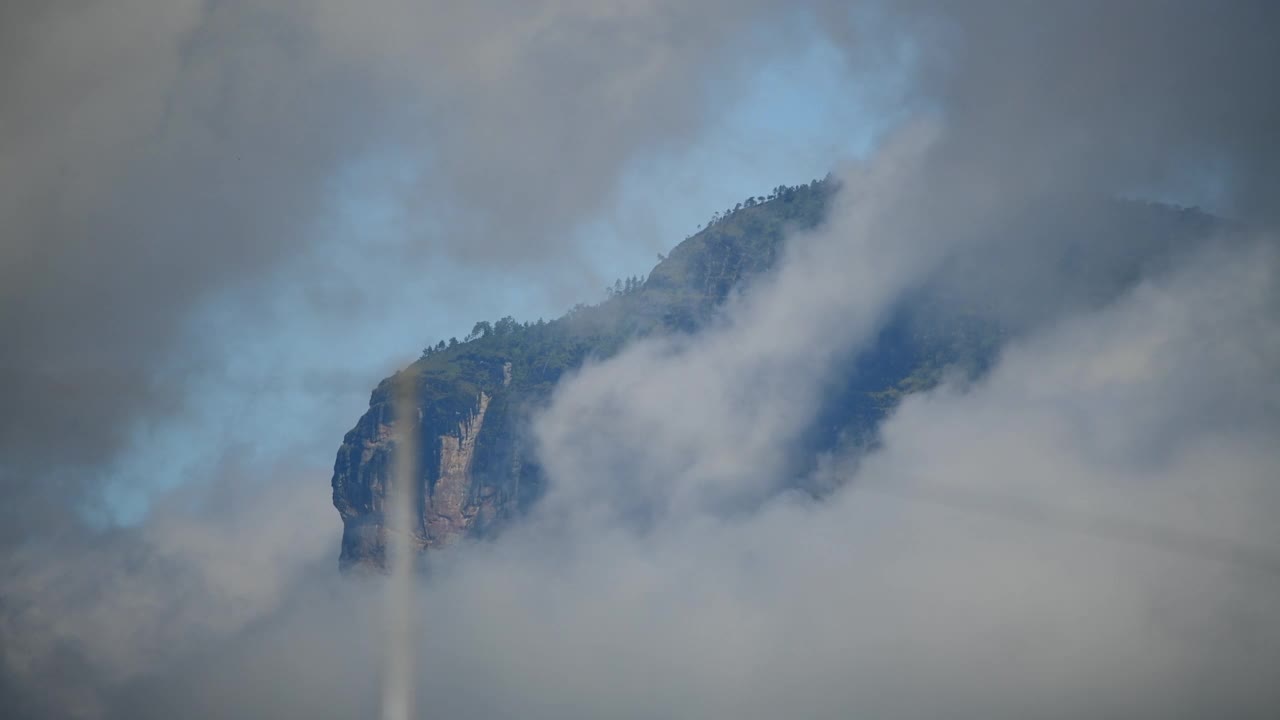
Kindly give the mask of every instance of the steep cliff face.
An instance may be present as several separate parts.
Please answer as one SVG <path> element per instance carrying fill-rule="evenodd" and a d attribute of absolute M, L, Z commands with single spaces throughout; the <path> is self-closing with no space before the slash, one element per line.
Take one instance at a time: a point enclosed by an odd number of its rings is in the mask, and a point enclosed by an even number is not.
<path fill-rule="evenodd" d="M 497 378 L 490 363 L 475 366 L 467 379 L 443 378 L 431 368 L 416 366 L 406 371 L 416 374 L 418 392 L 417 425 L 410 430 L 416 438 L 419 484 L 411 490 L 418 510 L 415 517 L 415 542 L 421 550 L 437 547 L 469 535 L 481 535 L 517 507 L 521 461 L 510 457 L 517 447 L 505 435 L 507 422 L 490 422 L 491 408 L 508 409 L 511 363 L 497 363 Z M 386 559 L 385 504 L 397 447 L 390 388 L 395 384 L 387 380 L 374 392 L 369 411 L 347 435 L 337 457 L 332 485 L 334 502 L 345 524 L 340 563 L 344 569 L 359 566 L 384 567 Z M 494 442 L 481 442 L 492 434 Z"/>

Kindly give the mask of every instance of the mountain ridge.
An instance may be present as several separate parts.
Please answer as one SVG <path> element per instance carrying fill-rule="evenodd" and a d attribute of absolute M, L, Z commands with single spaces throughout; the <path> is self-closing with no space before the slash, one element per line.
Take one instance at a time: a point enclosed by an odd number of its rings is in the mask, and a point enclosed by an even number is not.
<path fill-rule="evenodd" d="M 577 306 L 553 321 L 519 322 L 510 317 L 476 323 L 468 337 L 428 347 L 418 361 L 378 385 L 371 395 L 369 409 L 345 437 L 337 453 L 332 480 L 333 502 L 345 525 L 339 562 L 342 569 L 386 567 L 385 503 L 395 447 L 393 389 L 406 378 L 412 383 L 418 406 L 415 434 L 419 483 L 412 490 L 415 545 L 420 551 L 445 546 L 462 539 L 492 536 L 535 504 L 547 484 L 528 432 L 529 417 L 546 403 L 559 380 L 591 359 L 607 359 L 633 339 L 661 333 L 695 334 L 713 320 L 732 292 L 746 292 L 753 281 L 775 268 L 787 234 L 821 226 L 838 185 L 831 176 L 801 186 L 779 186 L 767 197 L 753 198 L 713 217 L 705 228 L 681 242 L 644 277 L 617 281 L 602 303 Z M 797 453 L 793 485 L 805 489 L 802 481 L 822 453 L 839 446 L 874 444 L 876 426 L 905 395 L 935 387 L 949 367 L 975 378 L 988 368 L 1011 331 L 1008 323 L 982 310 L 924 290 L 896 307 L 873 343 L 873 351 L 848 357 L 844 374 L 814 418 Z M 1206 216 L 1186 210 L 1124 202 L 1119 225 L 1128 232 L 1145 223 L 1150 234 L 1204 221 Z M 1114 293 L 1125 281 L 1122 271 L 1117 278 L 1106 278 L 1089 292 Z"/>

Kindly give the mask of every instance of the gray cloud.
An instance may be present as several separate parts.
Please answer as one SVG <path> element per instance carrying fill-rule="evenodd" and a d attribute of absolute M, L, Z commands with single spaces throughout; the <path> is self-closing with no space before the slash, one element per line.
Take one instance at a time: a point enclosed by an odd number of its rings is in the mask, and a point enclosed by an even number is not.
<path fill-rule="evenodd" d="M 23 687 L 15 696 L 38 703 L 33 715 L 98 717 L 103 711 L 103 697 L 136 678 L 181 661 L 240 632 L 277 610 L 320 567 L 329 576 L 332 545 L 340 538 L 332 524 L 318 521 L 329 508 L 328 494 L 310 482 L 325 466 L 259 464 L 246 466 L 229 461 L 207 471 L 210 476 L 168 495 L 141 526 L 92 536 L 72 535 L 14 548 L 3 559 L 6 581 L 0 591 L 0 636 L 4 641 L 4 674 Z M 265 488 L 261 477 L 273 477 Z"/>
<path fill-rule="evenodd" d="M 1267 192 L 1276 180 L 1270 5 L 1127 4 L 1098 6 L 901 5 L 850 15 L 841 4 L 818 8 L 857 64 L 903 52 L 916 58 L 905 112 L 919 116 L 865 164 L 842 170 L 846 187 L 826 227 L 792 239 L 779 271 L 728 307 L 720 324 L 697 339 L 646 341 L 569 379 L 536 426 L 552 489 L 531 517 L 498 540 L 434 555 L 421 589 L 420 708 L 461 717 L 735 716 L 876 717 L 1271 717 L 1280 700 L 1267 672 L 1278 663 L 1274 450 L 1280 415 L 1273 374 L 1280 361 L 1278 258 Z M 479 209 L 486 189 L 543 231 L 599 201 L 626 156 L 602 128 L 619 127 L 633 149 L 691 132 L 697 112 L 639 123 L 638 108 L 701 97 L 705 85 L 669 81 L 733 64 L 745 31 L 729 9 L 705 8 L 724 22 L 704 36 L 680 9 L 651 4 L 626 13 L 572 5 L 533 6 L 521 17 L 487 5 L 443 15 L 407 4 L 351 17 L 334 5 L 242 23 L 242 6 L 227 3 L 154 18 L 156 44 L 103 49 L 104 57 L 144 58 L 130 83 L 180 90 L 137 91 L 209 136 L 135 151 L 125 142 L 148 104 L 110 105 L 111 131 L 74 157 L 112 156 L 71 206 L 96 212 L 53 213 L 55 132 L 23 120 L 33 180 L 16 184 L 37 199 L 5 207 L 28 228 L 100 217 L 130 229 L 131 202 L 160 202 L 150 233 L 114 232 L 119 253 L 82 254 L 92 239 L 60 228 L 67 254 L 36 282 L 37 244 L 15 244 L 14 289 L 5 300 L 5 330 L 24 340 L 5 366 L 30 368 L 72 337 L 10 318 L 71 318 L 107 339 L 79 361 L 91 368 L 138 370 L 139 393 L 150 387 L 147 358 L 163 355 L 197 293 L 306 246 L 272 231 L 299 227 L 319 178 L 349 157 L 312 154 L 387 104 L 386 88 L 412 91 L 423 105 L 379 119 L 386 138 L 432 137 L 400 122 L 444 132 L 429 161 L 457 185 L 429 191 Z M 319 468 L 252 463 L 225 476 L 246 478 L 215 509 L 180 492 L 142 525 L 87 545 L 77 537 L 7 553 L 0 610 L 5 682 L 30 716 L 347 716 L 370 711 L 378 688 L 380 585 L 332 578 L 334 538 Z M 828 458 L 816 485 L 840 487 L 824 500 L 782 492 L 784 460 L 844 359 L 864 348 L 896 302 L 942 277 L 946 290 L 1019 323 L 1021 335 L 979 383 L 950 383 L 901 405 L 870 455 Z M 1216 201 L 1251 226 L 1192 243 L 1097 229 L 1114 219 L 1107 194 L 1167 190 L 1208 175 L 1223 187 Z M 203 270 L 180 281 L 161 271 L 189 256 L 154 233 L 229 210 L 246 231 L 194 256 Z M 158 262 L 142 275 L 178 290 L 124 295 L 110 312 L 85 303 L 88 271 L 145 259 Z M 310 116 L 288 112 L 258 126 L 278 91 L 311 78 L 300 107 L 332 111 L 333 127 L 300 125 L 300 145 L 276 148 L 280 127 Z M 248 136 L 255 192 L 205 205 L 192 190 L 227 186 L 240 167 L 217 151 L 237 147 Z M 223 49 L 243 43 L 294 68 L 288 82 L 224 67 Z M 56 83 L 20 85 L 31 108 L 86 79 L 55 74 Z M 582 92 L 567 106 L 547 85 L 565 73 Z M 215 243 L 227 224 L 194 222 L 193 244 Z M 472 253 L 523 255 L 517 234 Z M 123 311 L 144 313 L 133 336 L 112 333 Z M 46 20 L 74 46 L 82 20 Z M 194 164 L 223 185 L 180 180 Z M 127 417 L 106 392 L 101 417 Z M 369 88 L 357 107 L 342 89 Z"/>
<path fill-rule="evenodd" d="M 703 100 L 713 85 L 732 95 L 745 66 L 736 61 L 744 50 L 765 54 L 794 41 L 793 34 L 754 38 L 765 7 L 667 5 L 378 3 L 355 12 L 345 3 L 131 2 L 110 4 L 9 2 L 4 11 L 0 132 L 0 230 L 5 238 L 0 273 L 0 386 L 7 400 L 0 421 L 3 483 L 26 490 L 22 512 L 4 514 L 10 540 L 34 529 L 23 518 L 46 518 L 83 492 L 82 481 L 122 450 L 138 423 L 161 424 L 189 410 L 186 383 L 203 372 L 223 373 L 227 349 L 202 340 L 196 310 L 215 297 L 262 294 L 282 268 L 315 262 L 312 298 L 346 297 L 334 322 L 370 322 L 379 316 L 379 298 L 353 303 L 372 294 L 365 279 L 311 257 L 338 254 L 326 232 L 348 175 L 373 184 L 403 218 L 402 237 L 368 247 L 390 269 L 450 256 L 492 268 L 574 269 L 572 227 L 609 201 L 628 158 L 647 147 L 678 145 L 695 137 L 706 115 Z"/>
<path fill-rule="evenodd" d="M 1263 2 L 1176 2 L 1072 3 L 1046 7 L 989 2 L 967 4 L 962 8 L 925 2 L 908 4 L 904 13 L 920 32 L 920 88 L 947 117 L 948 126 L 965 138 L 951 147 L 944 161 L 956 170 L 995 165 L 1003 177 L 1058 192 L 1084 180 L 1079 189 L 1125 192 L 1167 190 L 1188 182 L 1222 182 L 1223 210 L 1236 215 L 1274 218 L 1275 124 L 1280 108 L 1267 76 L 1278 52 L 1268 36 L 1277 19 L 1275 5 Z"/>
<path fill-rule="evenodd" d="M 177 347 L 194 306 L 230 283 L 252 284 L 267 277 L 275 263 L 305 247 L 326 179 L 351 151 L 360 85 L 347 81 L 350 92 L 321 92 L 328 80 L 348 71 L 312 53 L 280 45 L 270 18 L 239 18 L 228 5 L 131 5 L 114 8 L 45 4 L 6 23 L 22 40 L 6 46 L 11 74 L 4 86 L 6 116 L 4 184 L 16 188 L 5 196 L 2 325 L 7 341 L 0 353 L 6 402 L 2 430 L 6 486 L 40 489 L 83 468 L 94 469 L 122 446 L 140 415 L 159 421 L 183 410 L 183 381 L 200 368 L 220 365 L 222 356 L 205 347 Z M 6 515 L 6 533 L 32 514 L 35 492 Z M 78 484 L 63 484 L 49 501 L 56 506 L 75 499 Z"/>

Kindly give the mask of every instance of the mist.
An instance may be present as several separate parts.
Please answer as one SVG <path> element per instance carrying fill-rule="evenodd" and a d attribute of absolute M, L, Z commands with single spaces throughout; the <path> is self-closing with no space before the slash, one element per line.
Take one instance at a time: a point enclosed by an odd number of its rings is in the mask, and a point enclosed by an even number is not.
<path fill-rule="evenodd" d="M 103 6 L 11 3 L 0 16 L 1 182 L 0 346 L 0 477 L 7 495 L 0 549 L 0 691 L 9 717 L 347 717 L 384 712 L 389 677 L 411 687 L 413 716 L 472 717 L 1273 717 L 1280 705 L 1272 669 L 1280 665 L 1280 450 L 1280 260 L 1277 231 L 1280 94 L 1274 86 L 1276 12 L 1268 3 L 914 3 L 702 4 L 482 3 L 462 9 L 387 1 L 356 13 L 340 4 L 138 3 Z M 420 343 L 418 306 L 467 327 L 484 285 L 516 278 L 555 299 L 596 287 L 595 248 L 574 230 L 616 204 L 637 157 L 693 150 L 763 62 L 823 41 L 838 49 L 842 75 L 883 130 L 867 155 L 831 158 L 840 189 L 821 227 L 789 236 L 781 262 L 698 334 L 645 338 L 563 380 L 529 426 L 549 488 L 527 515 L 497 537 L 428 553 L 410 584 L 337 574 L 340 525 L 326 483 L 334 449 L 378 378 L 410 359 L 390 352 L 344 362 L 347 345 L 311 330 L 295 347 L 279 327 L 341 327 L 367 342 L 389 335 Z M 991 367 L 906 397 L 868 443 L 837 447 L 798 479 L 791 458 L 824 400 L 905 299 L 926 292 L 981 312 L 1011 330 Z M 353 242 L 335 208 L 354 178 L 370 179 L 395 231 Z M 137 522 L 92 524 L 89 509 L 126 467 L 149 499 Z M 1190 230 L 1138 234 L 1117 197 L 1201 207 Z M 207 403 L 241 375 L 282 379 L 277 415 Z M 168 423 L 189 423 L 195 431 L 146 454 Z M 185 464 L 157 468 L 149 458 L 198 449 Z"/>

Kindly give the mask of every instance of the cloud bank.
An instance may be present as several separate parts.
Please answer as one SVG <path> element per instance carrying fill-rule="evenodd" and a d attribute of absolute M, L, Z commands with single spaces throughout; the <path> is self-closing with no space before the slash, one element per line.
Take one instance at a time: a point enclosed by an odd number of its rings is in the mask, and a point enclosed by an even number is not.
<path fill-rule="evenodd" d="M 417 708 L 458 717 L 1081 717 L 1273 717 L 1280 699 L 1269 672 L 1280 660 L 1277 435 L 1280 430 L 1280 268 L 1274 222 L 1276 92 L 1266 78 L 1278 52 L 1266 36 L 1276 13 L 1268 4 L 862 5 L 811 5 L 855 67 L 908 55 L 912 80 L 894 108 L 905 121 L 867 161 L 840 169 L 844 188 L 825 226 L 790 239 L 783 264 L 699 337 L 643 341 L 565 381 L 533 427 L 551 487 L 529 518 L 497 540 L 433 555 L 418 590 Z M 377 118 L 382 139 L 446 138 L 422 159 L 453 184 L 441 191 L 466 214 L 491 189 L 543 233 L 598 199 L 628 152 L 690 132 L 704 84 L 674 81 L 732 66 L 756 47 L 743 10 L 651 4 L 626 12 L 570 3 L 444 11 L 395 4 L 355 17 L 329 5 L 269 12 L 231 2 L 145 13 L 155 45 L 80 42 L 87 11 L 45 6 L 30 44 L 0 44 L 28 61 L 4 79 L 22 94 L 4 150 L 28 170 L 4 175 L 17 242 L 5 247 L 6 372 L 48 371 L 69 340 L 92 349 L 74 357 L 96 373 L 123 368 L 110 383 L 68 371 L 57 395 L 94 431 L 72 441 L 45 433 L 65 411 L 4 433 L 7 473 L 68 445 L 86 462 L 120 444 L 106 420 L 141 413 L 154 379 L 128 374 L 169 351 L 198 291 L 281 263 L 304 242 L 291 234 L 347 135 L 395 91 L 414 88 L 422 104 Z M 375 711 L 382 668 L 381 584 L 334 578 L 337 521 L 327 509 L 324 464 L 252 457 L 207 471 L 217 492 L 177 491 L 136 528 L 24 544 L 5 553 L 0 609 L 4 693 L 17 717 L 346 717 Z M 941 288 L 1019 329 L 983 378 L 955 380 L 905 401 L 882 428 L 873 451 L 828 456 L 807 485 L 837 488 L 819 499 L 791 490 L 786 460 L 826 391 L 901 300 L 922 287 Z M 1240 222 L 1196 225 L 1195 238 L 1127 235 L 1108 196 L 1202 197 Z M 37 67 L 137 63 L 134 102 L 71 91 L 94 78 Z M 566 250 L 550 239 L 536 252 L 496 229 L 509 216 L 495 212 L 457 253 L 509 257 Z M 285 69 L 282 82 L 226 60 L 231 42 Z M 62 179 L 57 153 L 102 160 L 87 180 Z M 69 146 L 45 115 L 98 128 Z M 94 54 L 94 62 L 62 63 L 49 37 Z M 134 153 L 128 139 L 150 131 L 171 139 Z M 672 103 L 677 114 L 642 123 L 648 104 Z M 106 287 L 118 301 L 108 310 L 87 301 Z M 187 262 L 200 273 L 175 279 L 162 269 Z M 112 267 L 144 257 L 157 264 L 140 270 Z M 288 86 L 301 102 L 271 103 Z M 93 219 L 103 236 L 69 227 Z M 191 247 L 166 239 L 189 228 Z M 73 94 L 85 112 L 60 111 Z"/>

